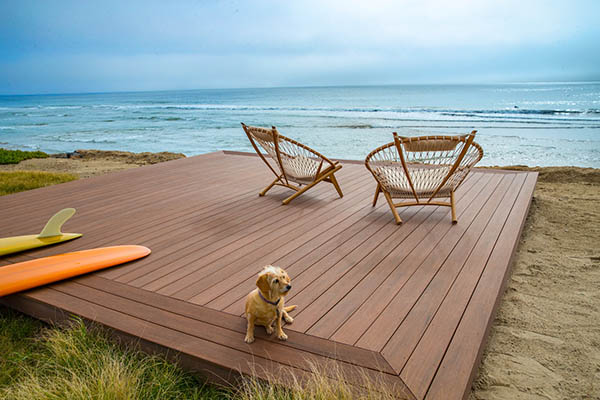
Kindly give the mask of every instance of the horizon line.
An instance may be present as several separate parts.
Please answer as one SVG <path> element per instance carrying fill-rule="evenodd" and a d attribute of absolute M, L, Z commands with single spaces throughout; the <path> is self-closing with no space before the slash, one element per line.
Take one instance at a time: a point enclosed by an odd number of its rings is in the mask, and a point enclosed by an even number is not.
<path fill-rule="evenodd" d="M 175 92 L 194 91 L 206 91 L 249 90 L 272 89 L 300 89 L 323 88 L 375 87 L 404 86 L 482 86 L 505 85 L 532 85 L 587 84 L 600 84 L 600 80 L 594 81 L 584 80 L 586 81 L 525 81 L 505 82 L 449 83 L 401 83 L 379 84 L 356 84 L 334 85 L 306 85 L 274 86 L 238 87 L 179 89 L 162 89 L 140 90 L 130 90 L 75 92 L 49 92 L 8 94 L 0 93 L 0 97 L 51 96 L 78 95 L 122 94 L 129 93 Z"/>

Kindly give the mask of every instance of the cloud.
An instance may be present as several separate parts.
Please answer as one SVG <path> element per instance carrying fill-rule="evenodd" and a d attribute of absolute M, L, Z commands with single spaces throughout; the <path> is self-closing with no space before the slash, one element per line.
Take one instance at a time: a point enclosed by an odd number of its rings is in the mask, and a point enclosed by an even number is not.
<path fill-rule="evenodd" d="M 540 0 L 491 2 L 460 0 L 450 2 L 438 0 L 420 1 L 346 0 L 289 2 L 275 1 L 128 1 L 83 2 L 79 1 L 37 2 L 24 1 L 4 2 L 0 5 L 0 67 L 4 82 L 0 81 L 0 93 L 121 90 L 141 90 L 179 88 L 432 82 L 446 82 L 561 79 L 600 79 L 597 45 L 600 29 L 595 20 L 600 4 L 592 1 L 561 2 Z"/>

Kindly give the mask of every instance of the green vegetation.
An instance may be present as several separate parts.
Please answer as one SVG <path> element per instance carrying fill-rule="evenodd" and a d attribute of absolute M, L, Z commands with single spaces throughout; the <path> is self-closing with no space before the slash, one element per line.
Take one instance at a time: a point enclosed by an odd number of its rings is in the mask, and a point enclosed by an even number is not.
<path fill-rule="evenodd" d="M 312 375 L 300 385 L 301 378 L 287 375 L 293 382 L 290 389 L 248 377 L 243 378 L 238 388 L 209 385 L 196 375 L 185 372 L 176 365 L 159 356 L 148 355 L 132 345 L 119 344 L 107 331 L 95 325 L 88 326 L 80 319 L 74 318 L 67 327 L 49 327 L 41 322 L 4 307 L 0 306 L 0 398 L 17 400 L 46 399 L 61 400 L 114 399 L 165 400 L 174 399 L 301 400 L 353 399 L 357 397 L 336 365 L 312 366 Z M 361 393 L 361 399 L 398 399 L 398 393 L 386 392 L 382 383 L 375 382 L 357 372 L 352 382 L 366 387 Z"/>
<path fill-rule="evenodd" d="M 80 319 L 74 318 L 67 327 L 49 327 L 41 322 L 4 307 L 0 306 L 0 399 L 27 400 L 35 399 L 70 400 L 104 399 L 111 400 L 167 400 L 172 399 L 193 400 L 197 399 L 276 400 L 348 400 L 359 397 L 366 400 L 401 398 L 401 394 L 386 391 L 384 383 L 373 381 L 357 372 L 352 381 L 364 387 L 360 396 L 353 392 L 340 370 L 334 365 L 314 365 L 310 368 L 313 373 L 307 380 L 287 375 L 293 383 L 289 389 L 245 376 L 237 388 L 211 385 L 196 375 L 185 372 L 176 365 L 161 357 L 145 354 L 134 346 L 121 344 L 109 335 L 108 331 L 96 326 L 89 327 Z"/>
<path fill-rule="evenodd" d="M 68 328 L 47 328 L 42 323 L 5 308 L 0 308 L 0 392 L 0 398 L 19 400 L 40 399 L 182 399 L 222 399 L 230 397 L 227 390 L 207 385 L 191 374 L 185 373 L 175 365 L 160 357 L 148 355 L 132 347 L 118 346 L 108 335 L 106 331 L 94 327 L 88 328 L 81 320 L 75 319 Z"/>
<path fill-rule="evenodd" d="M 22 315 L 0 306 L 0 388 L 7 386 L 14 379 L 20 376 L 22 370 L 30 367 L 34 364 L 34 359 L 33 355 L 39 351 L 39 346 L 31 339 L 43 328 L 43 323 L 37 320 Z"/>
<path fill-rule="evenodd" d="M 240 387 L 235 393 L 235 398 L 241 400 L 349 400 L 358 398 L 362 400 L 395 400 L 409 398 L 398 388 L 391 388 L 379 379 L 368 376 L 358 370 L 350 369 L 351 378 L 349 379 L 340 368 L 339 364 L 317 365 L 308 361 L 309 368 L 311 375 L 303 377 L 286 375 L 290 381 L 286 387 L 275 385 L 246 376 L 242 381 Z"/>
<path fill-rule="evenodd" d="M 21 161 L 33 158 L 47 158 L 49 154 L 39 151 L 32 151 L 10 150 L 0 148 L 0 164 L 17 164 Z"/>
<path fill-rule="evenodd" d="M 78 179 L 77 175 L 61 173 L 53 173 L 37 171 L 14 171 L 10 172 L 0 172 L 0 195 L 4 195 L 61 183 Z"/>

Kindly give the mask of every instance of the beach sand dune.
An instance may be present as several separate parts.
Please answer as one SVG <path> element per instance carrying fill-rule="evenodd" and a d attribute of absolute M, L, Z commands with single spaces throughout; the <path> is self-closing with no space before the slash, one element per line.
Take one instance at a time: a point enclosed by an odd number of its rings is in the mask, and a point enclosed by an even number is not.
<path fill-rule="evenodd" d="M 148 152 L 138 153 L 119 151 L 83 150 L 76 150 L 74 153 L 54 155 L 48 158 L 25 160 L 17 164 L 0 165 L 0 171 L 25 170 L 33 170 L 64 173 L 71 173 L 83 178 L 89 177 L 125 169 L 133 168 L 144 165 L 149 165 L 184 157 L 184 154 L 167 152 L 153 153 Z"/>
<path fill-rule="evenodd" d="M 512 276 L 497 315 L 470 398 L 475 399 L 513 400 L 564 399 L 600 399 L 600 169 L 561 167 L 532 168 L 517 166 L 504 168 L 539 171 L 539 177 L 526 224 L 516 256 Z M 78 150 L 79 158 L 55 158 L 28 160 L 14 166 L 0 166 L 0 170 L 28 169 L 75 173 L 83 177 L 179 158 L 184 155 L 169 153 L 148 153 L 106 152 L 91 150 Z"/>
<path fill-rule="evenodd" d="M 479 373 L 470 399 L 600 399 L 600 170 L 571 167 L 529 168 L 515 167 L 519 169 L 539 170 L 540 174 L 513 268 L 513 273 L 495 320 Z"/>

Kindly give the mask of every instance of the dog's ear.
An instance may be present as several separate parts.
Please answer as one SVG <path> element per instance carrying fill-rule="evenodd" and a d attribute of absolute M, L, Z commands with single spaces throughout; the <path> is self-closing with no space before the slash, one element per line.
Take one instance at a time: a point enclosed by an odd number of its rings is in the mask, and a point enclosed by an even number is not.
<path fill-rule="evenodd" d="M 256 282 L 256 286 L 264 293 L 269 293 L 271 288 L 270 289 L 269 279 L 268 281 L 269 274 L 267 273 L 262 273 L 264 274 L 260 274 Z"/>

